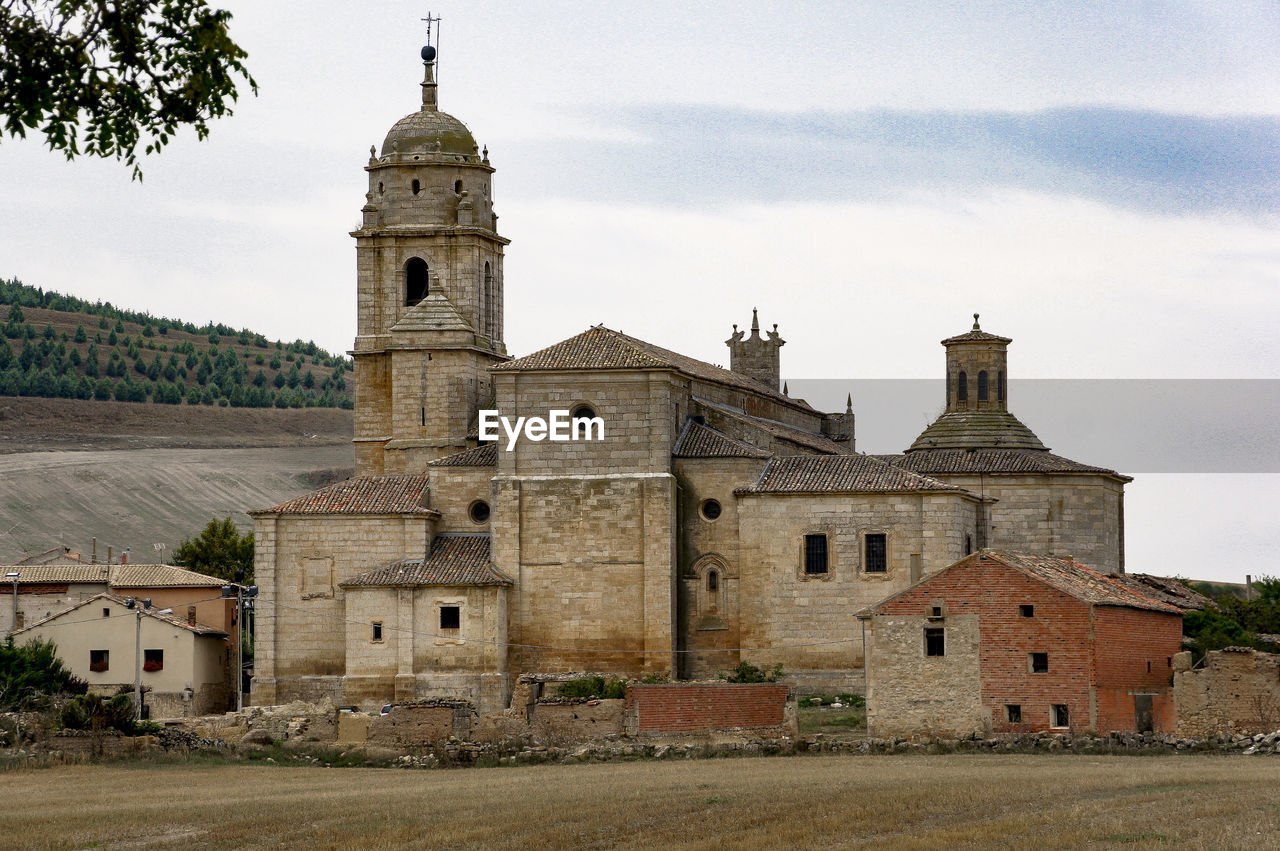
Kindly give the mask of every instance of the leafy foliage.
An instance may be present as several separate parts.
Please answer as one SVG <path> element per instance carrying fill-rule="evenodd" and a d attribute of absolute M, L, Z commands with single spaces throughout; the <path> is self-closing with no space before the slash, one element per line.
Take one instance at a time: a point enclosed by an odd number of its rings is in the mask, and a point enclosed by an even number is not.
<path fill-rule="evenodd" d="M 772 670 L 766 671 L 744 660 L 734 669 L 721 677 L 729 683 L 758 683 L 773 682 L 784 675 L 782 664 L 775 665 Z"/>
<path fill-rule="evenodd" d="M 254 537 L 252 533 L 241 536 L 232 521 L 229 516 L 221 521 L 213 519 L 196 538 L 183 540 L 174 553 L 174 564 L 231 582 L 236 581 L 251 583 L 253 577 Z M 243 571 L 243 579 L 239 581 L 236 577 L 237 571 Z"/>
<path fill-rule="evenodd" d="M 87 693 L 70 701 L 62 707 L 59 718 L 63 726 L 68 729 L 101 732 L 112 729 L 127 733 L 134 732 L 135 723 L 134 719 L 135 713 L 133 702 L 128 694 L 120 694 L 108 699 L 97 693 Z"/>
<path fill-rule="evenodd" d="M 1185 612 L 1183 619 L 1183 633 L 1191 642 L 1191 648 L 1197 661 L 1207 652 L 1230 646 L 1250 647 L 1269 652 L 1277 652 L 1280 648 L 1259 636 L 1280 634 L 1280 578 L 1264 577 L 1253 583 L 1254 595 L 1252 599 L 1243 599 L 1232 592 L 1212 595 L 1219 608 Z M 1200 586 L 1196 589 L 1204 591 L 1213 589 Z"/>
<path fill-rule="evenodd" d="M 56 646 L 50 641 L 37 640 L 15 647 L 11 637 L 0 648 L 0 711 L 23 711 L 41 706 L 49 697 L 64 694 L 83 694 L 87 689 L 87 684 L 69 671 L 58 657 Z"/>
<path fill-rule="evenodd" d="M 605 676 L 595 675 L 576 678 L 562 683 L 557 692 L 557 696 L 564 698 L 580 698 L 621 699 L 625 697 L 626 691 L 626 681 L 612 678 L 606 680 Z"/>
<path fill-rule="evenodd" d="M 71 159 L 81 154 L 121 160 L 132 166 L 135 179 L 141 179 L 138 154 L 159 152 L 183 126 L 191 126 L 200 140 L 209 135 L 208 121 L 233 112 L 229 103 L 238 97 L 237 77 L 256 93 L 258 87 L 242 63 L 247 54 L 228 35 L 230 12 L 209 8 L 204 0 L 138 0 L 110 3 L 81 0 L 30 0 L 0 3 L 0 107 L 6 134 L 21 137 L 37 127 L 51 147 Z"/>

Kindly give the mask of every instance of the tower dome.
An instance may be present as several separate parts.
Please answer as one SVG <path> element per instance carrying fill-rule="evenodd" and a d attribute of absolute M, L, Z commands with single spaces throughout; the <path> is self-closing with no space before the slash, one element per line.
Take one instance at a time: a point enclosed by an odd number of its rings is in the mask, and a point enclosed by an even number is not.
<path fill-rule="evenodd" d="M 456 117 L 424 105 L 423 109 L 403 117 L 393 125 L 385 138 L 381 148 L 381 156 L 389 156 L 395 153 L 405 154 L 422 152 L 460 155 L 471 157 L 476 155 L 477 143 L 468 128 Z"/>

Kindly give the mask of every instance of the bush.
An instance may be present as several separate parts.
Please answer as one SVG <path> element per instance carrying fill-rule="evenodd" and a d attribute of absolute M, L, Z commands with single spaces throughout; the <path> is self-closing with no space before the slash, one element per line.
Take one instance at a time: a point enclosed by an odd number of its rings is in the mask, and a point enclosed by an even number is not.
<path fill-rule="evenodd" d="M 576 678 L 562 683 L 557 692 L 557 696 L 565 698 L 579 698 L 620 699 L 625 697 L 626 691 L 626 681 L 612 678 L 606 680 L 605 676 L 595 675 Z"/>
<path fill-rule="evenodd" d="M 36 640 L 15 648 L 11 638 L 0 647 L 0 711 L 22 711 L 38 705 L 51 696 L 62 694 L 83 694 L 87 689 L 87 684 L 72 674 L 58 657 L 56 647 L 52 642 Z"/>
<path fill-rule="evenodd" d="M 730 683 L 760 683 L 773 682 L 784 675 L 782 665 L 778 664 L 770 671 L 766 671 L 744 660 L 733 670 L 725 674 L 721 678 Z"/>

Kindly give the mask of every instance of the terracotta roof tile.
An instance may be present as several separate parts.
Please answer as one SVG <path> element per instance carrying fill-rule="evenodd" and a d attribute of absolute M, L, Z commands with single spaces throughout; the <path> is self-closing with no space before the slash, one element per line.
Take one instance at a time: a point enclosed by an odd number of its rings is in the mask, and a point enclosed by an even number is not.
<path fill-rule="evenodd" d="M 763 432 L 778 440 L 785 441 L 803 449 L 826 454 L 847 454 L 847 445 L 838 443 L 824 436 L 803 430 L 777 421 L 751 415 L 736 409 L 698 397 L 693 397 L 696 402 L 750 428 Z"/>
<path fill-rule="evenodd" d="M 435 537 L 432 542 L 430 556 L 426 559 L 408 559 L 362 574 L 342 583 L 342 587 L 376 587 L 418 585 L 510 585 L 512 581 L 493 568 L 490 562 L 490 539 L 488 535 L 471 535 L 443 534 Z"/>
<path fill-rule="evenodd" d="M 19 573 L 19 584 L 78 583 L 107 583 L 109 566 L 86 564 L 16 564 L 4 568 L 3 573 L 15 572 Z"/>
<path fill-rule="evenodd" d="M 496 467 L 497 443 L 489 443 L 431 461 L 428 466 L 457 467 Z"/>
<path fill-rule="evenodd" d="M 227 584 L 224 580 L 175 566 L 159 564 L 128 564 L 112 566 L 111 584 L 113 588 L 191 587 L 220 587 Z"/>
<path fill-rule="evenodd" d="M 390 476 L 358 476 L 320 489 L 256 513 L 303 514 L 429 514 L 434 512 L 423 506 L 428 488 L 428 477 L 424 475 L 394 475 Z"/>
<path fill-rule="evenodd" d="M 962 488 L 891 466 L 867 455 L 805 455 L 774 458 L 765 468 L 755 485 L 734 491 L 739 494 L 790 493 L 885 493 L 908 492 L 949 492 L 967 494 Z"/>
<path fill-rule="evenodd" d="M 743 441 L 728 436 L 717 430 L 693 420 L 688 420 L 672 452 L 675 457 L 690 458 L 722 458 L 726 457 L 757 458 L 761 459 L 770 457 L 768 452 Z"/>
<path fill-rule="evenodd" d="M 1125 574 L 1110 574 L 1111 579 L 1118 581 L 1139 593 L 1184 610 L 1195 610 L 1216 609 L 1217 605 L 1212 599 L 1195 591 L 1176 579 L 1161 577 L 1145 574 Z"/>
<path fill-rule="evenodd" d="M 1011 343 L 1012 339 L 976 329 L 965 333 L 947 338 L 940 342 L 944 345 L 966 342 L 980 342 L 997 341 L 1007 343 Z"/>
<path fill-rule="evenodd" d="M 72 553 L 68 547 L 58 546 L 45 551 L 27 556 L 14 563 L 18 565 L 61 564 L 87 564 L 92 563 L 77 553 Z"/>
<path fill-rule="evenodd" d="M 927 475 L 981 473 L 1094 473 L 1131 479 L 1110 469 L 1082 464 L 1044 450 L 979 448 L 975 449 L 929 449 L 912 451 L 903 455 L 881 455 L 876 457 L 892 465 Z"/>

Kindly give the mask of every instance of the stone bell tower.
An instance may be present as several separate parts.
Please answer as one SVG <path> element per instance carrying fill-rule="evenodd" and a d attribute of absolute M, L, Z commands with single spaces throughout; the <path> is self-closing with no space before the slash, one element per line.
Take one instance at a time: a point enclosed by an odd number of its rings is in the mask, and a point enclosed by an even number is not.
<path fill-rule="evenodd" d="M 761 338 L 757 311 L 753 308 L 752 322 L 749 337 L 739 330 L 737 325 L 733 325 L 733 334 L 726 344 L 730 349 L 730 367 L 731 371 L 750 377 L 775 390 L 780 388 L 780 347 L 786 343 L 777 332 L 777 324 Z"/>
<path fill-rule="evenodd" d="M 358 330 L 354 348 L 356 473 L 365 474 L 421 472 L 428 461 L 465 448 L 480 409 L 490 402 L 487 367 L 507 359 L 503 336 L 503 251 L 509 241 L 498 235 L 491 180 L 495 170 L 462 121 L 438 109 L 435 69 L 436 49 L 428 44 L 420 51 L 425 66 L 420 109 L 394 123 L 379 151 L 371 147 L 367 166 L 369 185 L 360 228 L 351 234 L 357 241 Z"/>

